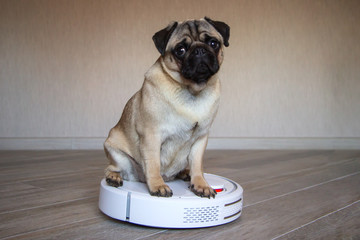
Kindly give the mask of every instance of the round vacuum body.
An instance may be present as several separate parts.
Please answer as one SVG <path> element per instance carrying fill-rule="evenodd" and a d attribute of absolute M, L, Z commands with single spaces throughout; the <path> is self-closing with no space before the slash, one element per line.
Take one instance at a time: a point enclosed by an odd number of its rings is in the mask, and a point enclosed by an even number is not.
<path fill-rule="evenodd" d="M 137 224 L 154 227 L 167 228 L 192 228 L 209 227 L 224 224 L 233 221 L 238 218 L 241 214 L 243 203 L 243 190 L 241 186 L 232 180 L 219 176 L 211 174 L 203 174 L 208 183 L 217 193 L 216 197 L 211 199 L 198 197 L 189 189 L 189 183 L 182 180 L 175 180 L 166 183 L 173 190 L 173 196 L 168 198 L 162 197 L 150 196 L 146 183 L 136 182 L 124 181 L 123 186 L 116 188 L 107 185 L 105 179 L 102 179 L 100 187 L 99 207 L 102 212 L 112 218 Z"/>

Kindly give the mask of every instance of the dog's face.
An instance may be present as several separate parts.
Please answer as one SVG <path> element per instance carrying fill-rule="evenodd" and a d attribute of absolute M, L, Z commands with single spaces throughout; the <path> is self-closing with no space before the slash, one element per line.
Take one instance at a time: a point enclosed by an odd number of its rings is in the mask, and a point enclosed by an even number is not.
<path fill-rule="evenodd" d="M 169 72 L 175 80 L 182 84 L 190 86 L 196 90 L 200 90 L 205 87 L 207 83 L 212 76 L 217 73 L 223 61 L 223 48 L 228 46 L 229 34 L 230 29 L 228 25 L 222 22 L 212 20 L 205 17 L 205 19 L 197 20 L 190 20 L 180 23 L 175 22 L 171 24 L 166 28 L 156 33 L 153 37 L 154 43 L 164 59 L 164 62 Z"/>

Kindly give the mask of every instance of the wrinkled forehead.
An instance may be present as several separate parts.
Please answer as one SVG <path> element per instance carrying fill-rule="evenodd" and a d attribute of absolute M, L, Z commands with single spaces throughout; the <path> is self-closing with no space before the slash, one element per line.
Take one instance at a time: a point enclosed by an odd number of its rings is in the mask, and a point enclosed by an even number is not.
<path fill-rule="evenodd" d="M 183 22 L 179 23 L 179 24 L 172 35 L 170 41 L 174 44 L 184 41 L 188 42 L 186 43 L 191 43 L 195 41 L 199 41 L 203 42 L 206 38 L 212 37 L 216 38 L 220 40 L 221 39 L 221 35 L 217 32 L 215 28 L 205 20 L 190 20 Z"/>

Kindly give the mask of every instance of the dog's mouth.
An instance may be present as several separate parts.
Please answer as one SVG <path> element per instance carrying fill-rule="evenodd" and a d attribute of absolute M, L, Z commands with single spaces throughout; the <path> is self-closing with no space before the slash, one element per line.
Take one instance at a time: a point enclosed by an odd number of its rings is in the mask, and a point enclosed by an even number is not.
<path fill-rule="evenodd" d="M 185 78 L 190 80 L 198 84 L 208 83 L 207 82 L 219 69 L 216 59 L 212 61 L 211 60 L 203 61 L 198 62 L 200 63 L 194 64 L 185 64 L 182 70 L 182 74 Z"/>
<path fill-rule="evenodd" d="M 196 70 L 193 79 L 190 79 L 197 83 L 206 83 L 209 79 L 214 73 L 211 70 L 206 64 L 202 63 L 196 67 Z"/>

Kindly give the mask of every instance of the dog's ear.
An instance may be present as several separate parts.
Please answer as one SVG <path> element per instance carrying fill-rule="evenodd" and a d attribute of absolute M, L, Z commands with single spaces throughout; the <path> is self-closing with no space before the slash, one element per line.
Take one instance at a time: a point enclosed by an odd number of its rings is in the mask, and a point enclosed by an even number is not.
<path fill-rule="evenodd" d="M 214 27 L 221 35 L 223 37 L 224 43 L 224 44 L 227 48 L 229 45 L 230 30 L 230 28 L 226 23 L 219 21 L 214 21 L 207 17 L 203 18 Z"/>
<path fill-rule="evenodd" d="M 152 38 L 154 42 L 156 47 L 162 56 L 164 56 L 167 44 L 172 34 L 176 28 L 178 24 L 177 22 L 173 22 L 170 24 L 165 28 L 161 30 L 154 34 L 154 35 Z"/>

